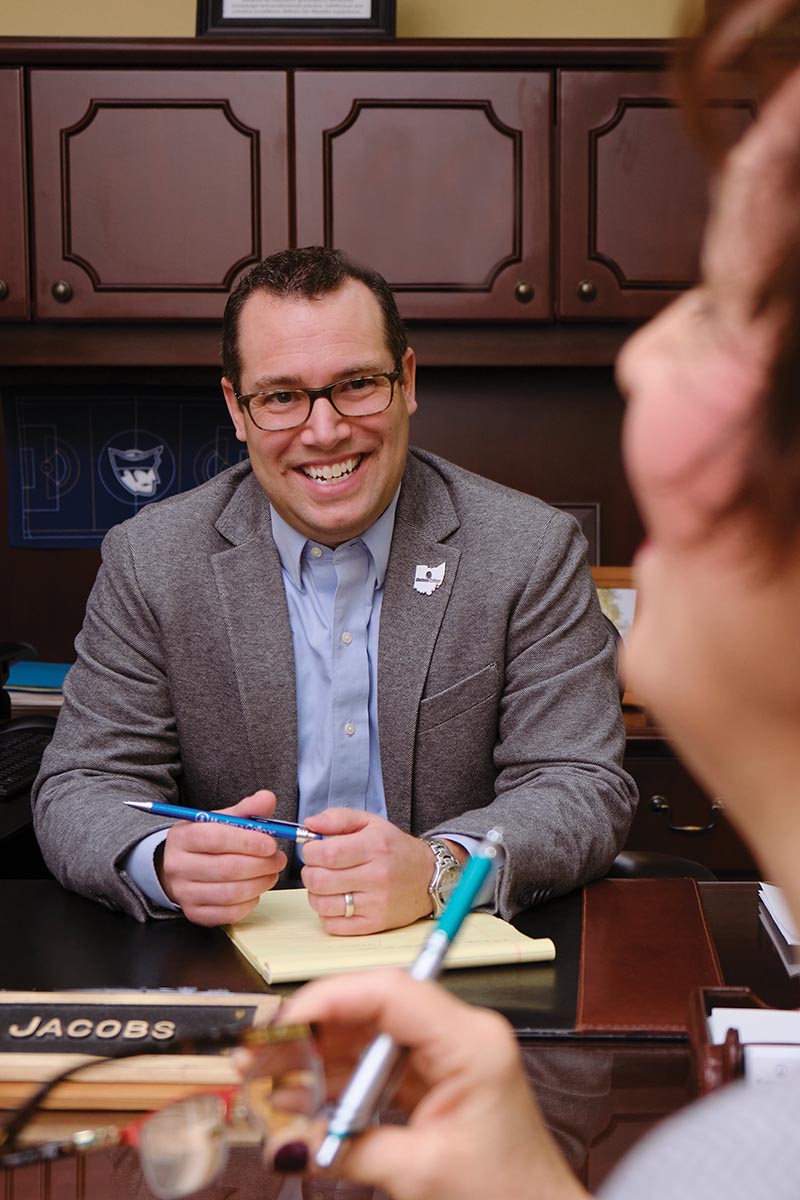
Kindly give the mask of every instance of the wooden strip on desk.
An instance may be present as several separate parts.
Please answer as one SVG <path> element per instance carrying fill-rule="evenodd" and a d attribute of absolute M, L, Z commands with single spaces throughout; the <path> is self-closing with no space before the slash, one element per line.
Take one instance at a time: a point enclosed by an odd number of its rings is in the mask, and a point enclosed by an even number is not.
<path fill-rule="evenodd" d="M 42 1109 L 86 1111 L 84 1110 L 146 1112 L 202 1092 L 216 1090 L 216 1086 L 209 1082 L 207 1075 L 204 1082 L 165 1083 L 120 1081 L 112 1082 L 97 1080 L 91 1083 L 68 1081 L 57 1086 L 41 1105 Z M 0 1084 L 0 1110 L 11 1110 L 27 1100 L 37 1085 L 3 1080 Z M 231 1077 L 226 1083 L 236 1082 L 235 1073 L 231 1070 Z"/>
<path fill-rule="evenodd" d="M 187 1095 L 236 1083 L 238 1079 L 228 1050 L 216 1054 L 194 1055 L 144 1055 L 122 1060 L 103 1060 L 84 1055 L 56 1053 L 0 1053 L 0 1109 L 11 1109 L 27 1098 L 38 1085 L 69 1067 L 87 1064 L 81 1074 L 57 1086 L 40 1107 L 69 1110 L 94 1108 L 101 1109 L 146 1111 L 177 1100 Z"/>
<path fill-rule="evenodd" d="M 696 987 L 719 986 L 724 983 L 695 880 L 682 878 L 656 878 L 632 880 L 601 879 L 584 887 L 582 939 L 576 1029 L 583 1034 L 631 1036 L 686 1037 L 690 993 Z"/>

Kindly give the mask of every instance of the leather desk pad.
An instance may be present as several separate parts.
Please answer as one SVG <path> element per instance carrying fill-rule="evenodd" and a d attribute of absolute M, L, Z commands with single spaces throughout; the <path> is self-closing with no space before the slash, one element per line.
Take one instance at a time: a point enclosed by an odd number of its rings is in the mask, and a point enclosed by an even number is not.
<path fill-rule="evenodd" d="M 694 988 L 724 983 L 695 880 L 680 878 L 656 878 L 635 880 L 598 880 L 584 888 L 581 957 L 576 1023 L 578 1034 L 656 1037 L 686 1037 L 690 994 Z"/>

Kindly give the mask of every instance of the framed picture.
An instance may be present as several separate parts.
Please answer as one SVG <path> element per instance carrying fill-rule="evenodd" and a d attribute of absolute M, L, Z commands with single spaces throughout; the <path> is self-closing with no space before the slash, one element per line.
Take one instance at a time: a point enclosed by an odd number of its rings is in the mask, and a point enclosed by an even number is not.
<path fill-rule="evenodd" d="M 630 567 L 602 566 L 592 566 L 591 570 L 602 611 L 616 627 L 623 642 L 627 638 L 635 618 L 637 594 Z M 627 708 L 641 708 L 641 701 L 627 686 L 622 699 L 623 706 Z M 624 665 L 621 672 L 624 678 Z"/>
<path fill-rule="evenodd" d="M 636 592 L 630 567 L 606 567 L 592 566 L 591 570 L 598 593 L 602 610 L 615 625 L 624 641 L 632 625 L 636 606 Z"/>
<path fill-rule="evenodd" d="M 600 504 L 596 502 L 554 503 L 552 506 L 570 514 L 577 520 L 588 543 L 587 554 L 587 560 L 590 566 L 598 564 L 600 560 Z"/>
<path fill-rule="evenodd" d="M 300 37 L 330 38 L 393 37 L 395 33 L 396 0 L 198 0 L 197 17 L 197 35 L 272 39 L 278 37 L 296 38 Z"/>

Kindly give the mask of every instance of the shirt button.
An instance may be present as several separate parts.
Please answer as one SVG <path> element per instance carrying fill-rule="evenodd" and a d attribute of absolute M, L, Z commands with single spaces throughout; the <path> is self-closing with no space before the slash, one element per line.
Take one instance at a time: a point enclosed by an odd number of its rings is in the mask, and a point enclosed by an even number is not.
<path fill-rule="evenodd" d="M 313 546 L 311 550 L 311 554 L 313 558 L 319 559 L 322 555 L 323 552 L 321 548 L 317 546 Z"/>
<path fill-rule="evenodd" d="M 348 631 L 344 631 L 341 636 L 341 641 L 346 645 L 351 644 L 352 640 L 352 633 Z"/>
<path fill-rule="evenodd" d="M 347 736 L 352 737 L 356 730 L 355 724 L 349 721 L 344 725 L 344 730 Z"/>

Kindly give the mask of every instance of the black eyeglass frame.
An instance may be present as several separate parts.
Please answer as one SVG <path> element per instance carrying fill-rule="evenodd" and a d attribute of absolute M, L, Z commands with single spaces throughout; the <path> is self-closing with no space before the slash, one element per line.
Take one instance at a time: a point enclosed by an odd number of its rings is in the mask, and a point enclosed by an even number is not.
<path fill-rule="evenodd" d="M 272 392 L 259 391 L 244 395 L 233 393 L 241 408 L 246 411 L 250 419 L 256 427 L 263 432 L 280 432 L 300 427 L 310 418 L 314 403 L 319 397 L 324 397 L 339 415 L 348 419 L 357 419 L 361 417 L 376 415 L 388 410 L 393 401 L 395 383 L 403 374 L 403 363 L 398 363 L 391 372 L 372 372 L 362 377 L 346 378 L 338 380 L 331 384 L 320 388 L 279 388 Z M 308 401 L 308 409 L 304 417 L 291 425 L 267 428 L 259 425 L 253 416 L 249 403 L 257 397 L 278 395 L 283 392 L 304 393 Z M 375 379 L 383 378 L 390 382 L 390 390 L 388 402 L 382 407 L 371 411 L 358 414 L 344 413 L 336 404 L 333 398 L 333 391 L 343 384 L 359 382 L 361 378 Z"/>

